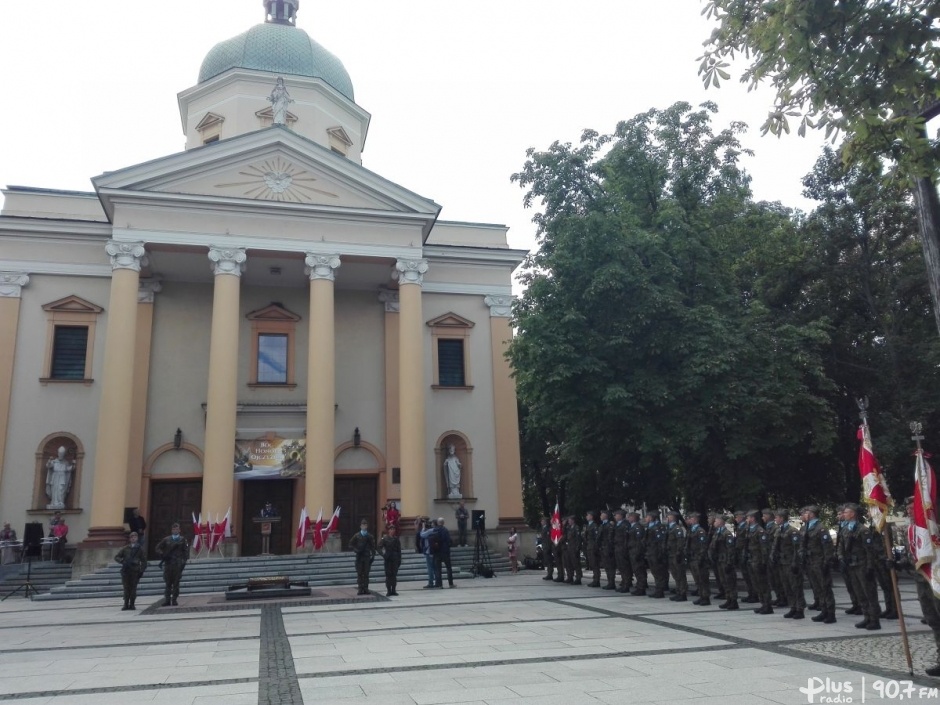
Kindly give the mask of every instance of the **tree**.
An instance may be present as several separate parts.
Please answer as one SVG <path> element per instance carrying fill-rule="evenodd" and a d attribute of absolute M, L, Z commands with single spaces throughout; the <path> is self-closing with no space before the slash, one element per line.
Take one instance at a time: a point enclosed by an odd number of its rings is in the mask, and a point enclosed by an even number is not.
<path fill-rule="evenodd" d="M 940 160 L 937 140 L 928 138 L 924 121 L 940 112 L 940 4 L 933 0 L 738 0 L 706 0 L 703 13 L 719 23 L 706 43 L 699 70 L 707 87 L 730 78 L 728 60 L 742 52 L 750 62 L 740 80 L 754 86 L 767 79 L 776 91 L 776 102 L 762 130 L 777 135 L 790 131 L 788 117 L 800 118 L 799 134 L 810 128 L 825 129 L 827 137 L 846 133 L 841 156 L 847 164 L 862 163 L 870 170 L 879 170 L 882 159 L 894 165 L 896 176 L 914 188 L 936 325 L 940 331 L 940 207 L 934 185 Z"/>
<path fill-rule="evenodd" d="M 556 143 L 543 153 L 530 150 L 524 169 L 512 178 L 527 189 L 526 204 L 543 204 L 537 216 L 539 249 L 527 260 L 522 277 L 527 289 L 515 306 L 516 336 L 509 350 L 530 427 L 546 431 L 547 453 L 565 468 L 569 510 L 602 506 L 610 500 L 715 507 L 766 498 L 768 493 L 806 500 L 807 485 L 789 481 L 797 473 L 780 474 L 780 467 L 809 467 L 833 444 L 827 388 L 820 352 L 828 340 L 824 324 L 789 320 L 759 301 L 757 282 L 771 247 L 791 253 L 793 227 L 786 210 L 751 201 L 746 173 L 739 168 L 741 123 L 715 133 L 711 126 L 712 104 L 696 110 L 680 102 L 665 111 L 651 110 L 619 124 L 611 136 L 586 131 L 579 146 Z M 804 472 L 811 491 L 825 492 L 827 472 Z"/>

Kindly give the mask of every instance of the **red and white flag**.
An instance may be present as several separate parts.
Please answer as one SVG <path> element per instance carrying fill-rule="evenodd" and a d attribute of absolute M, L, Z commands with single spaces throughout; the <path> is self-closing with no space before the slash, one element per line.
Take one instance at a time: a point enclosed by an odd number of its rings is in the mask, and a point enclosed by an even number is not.
<path fill-rule="evenodd" d="M 217 521 L 211 528 L 209 543 L 209 550 L 210 552 L 216 548 L 225 536 L 230 535 L 228 532 L 228 527 L 230 520 L 230 515 L 231 509 L 229 508 L 221 522 Z"/>
<path fill-rule="evenodd" d="M 303 507 L 301 513 L 299 524 L 297 529 L 295 547 L 302 548 L 305 544 L 307 532 L 309 529 L 309 518 L 307 512 L 306 507 Z"/>
<path fill-rule="evenodd" d="M 323 545 L 323 540 L 322 531 L 323 527 L 322 514 L 322 506 L 319 510 L 317 518 L 313 526 L 313 542 L 315 550 L 320 550 Z"/>
<path fill-rule="evenodd" d="M 338 531 L 338 526 L 340 514 L 340 507 L 337 506 L 326 527 L 322 529 L 321 545 L 325 544 L 330 534 Z"/>
<path fill-rule="evenodd" d="M 861 424 L 858 433 L 858 438 L 861 442 L 860 446 L 858 463 L 863 487 L 863 501 L 868 506 L 872 524 L 881 533 L 884 529 L 888 508 L 894 504 L 874 454 L 868 424 Z"/>
<path fill-rule="evenodd" d="M 916 569 L 927 579 L 936 597 L 940 600 L 940 530 L 937 519 L 936 502 L 937 496 L 936 477 L 932 468 L 925 458 L 922 449 L 916 451 L 913 521 L 909 531 L 909 542 Z"/>
<path fill-rule="evenodd" d="M 197 553 L 200 551 L 202 545 L 201 536 L 201 512 L 198 520 L 194 512 L 192 513 L 193 531 L 194 534 L 193 539 L 192 550 Z"/>
<path fill-rule="evenodd" d="M 561 541 L 562 535 L 560 512 L 558 503 L 556 503 L 551 521 L 551 526 L 550 537 L 553 544 L 557 545 Z"/>

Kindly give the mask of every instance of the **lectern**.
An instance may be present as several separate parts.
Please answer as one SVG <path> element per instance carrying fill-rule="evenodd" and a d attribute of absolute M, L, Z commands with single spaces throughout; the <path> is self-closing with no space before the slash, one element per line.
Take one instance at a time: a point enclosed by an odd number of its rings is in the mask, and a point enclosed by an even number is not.
<path fill-rule="evenodd" d="M 271 555 L 270 550 L 270 539 L 273 525 L 281 523 L 281 517 L 257 517 L 252 520 L 256 525 L 259 525 L 262 538 L 262 549 L 260 555 L 264 556 Z"/>

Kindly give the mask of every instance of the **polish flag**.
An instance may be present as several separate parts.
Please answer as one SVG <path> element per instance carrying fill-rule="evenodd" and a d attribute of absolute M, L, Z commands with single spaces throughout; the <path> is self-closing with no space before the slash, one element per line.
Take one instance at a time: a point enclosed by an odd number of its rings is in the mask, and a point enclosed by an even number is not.
<path fill-rule="evenodd" d="M 338 531 L 338 525 L 340 513 L 340 507 L 337 506 L 333 514 L 326 527 L 322 531 L 322 543 L 325 543 L 331 533 Z"/>
<path fill-rule="evenodd" d="M 883 532 L 886 519 L 886 513 L 893 502 L 878 463 L 874 455 L 872 443 L 868 426 L 866 422 L 859 427 L 858 438 L 861 442 L 860 446 L 858 463 L 863 487 L 863 500 L 868 507 L 872 523 L 879 532 Z"/>
<path fill-rule="evenodd" d="M 550 537 L 553 544 L 558 545 L 562 537 L 562 531 L 559 506 L 556 500 L 556 503 L 551 521 L 551 526 Z"/>
<path fill-rule="evenodd" d="M 194 512 L 193 511 L 192 517 L 194 537 L 193 540 L 192 548 L 197 554 L 200 550 L 202 546 L 200 524 L 201 526 L 201 513 L 198 520 Z"/>
<path fill-rule="evenodd" d="M 302 548 L 305 544 L 307 532 L 309 528 L 309 516 L 308 518 L 306 507 L 303 507 L 300 518 L 296 534 L 295 548 Z"/>
<path fill-rule="evenodd" d="M 218 546 L 224 536 L 231 535 L 227 533 L 230 520 L 230 507 L 220 523 L 217 521 L 211 529 L 209 548 L 210 552 Z"/>
<path fill-rule="evenodd" d="M 315 550 L 320 550 L 323 545 L 323 540 L 322 531 L 323 527 L 322 516 L 322 506 L 318 512 L 318 516 L 313 527 L 313 544 Z"/>
<path fill-rule="evenodd" d="M 938 525 L 936 506 L 937 495 L 936 478 L 933 470 L 924 457 L 923 451 L 919 449 L 916 452 L 913 522 L 909 530 L 909 546 L 914 559 L 916 569 L 926 578 L 936 597 L 940 600 L 940 529 Z"/>

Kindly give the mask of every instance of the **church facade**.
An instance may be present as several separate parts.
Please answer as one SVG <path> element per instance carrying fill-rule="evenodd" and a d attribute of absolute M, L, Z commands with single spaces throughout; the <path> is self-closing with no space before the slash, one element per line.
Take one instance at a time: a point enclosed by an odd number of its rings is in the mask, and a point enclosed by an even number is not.
<path fill-rule="evenodd" d="M 303 507 L 313 517 L 341 508 L 341 546 L 364 516 L 375 527 L 388 500 L 396 501 L 405 519 L 423 515 L 453 517 L 456 501 L 485 514 L 489 530 L 523 521 L 516 393 L 505 353 L 510 329 L 511 276 L 526 252 L 508 248 L 505 226 L 438 220 L 441 206 L 362 167 L 361 153 L 371 116 L 355 103 L 352 83 L 342 64 L 296 25 L 297 0 L 267 0 L 265 22 L 212 48 L 202 65 L 197 85 L 178 94 L 186 151 L 94 177 L 90 193 L 7 186 L 0 222 L 0 516 L 20 526 L 62 512 L 81 572 L 107 562 L 134 507 L 148 521 L 151 544 L 179 520 L 188 534 L 192 515 L 214 521 L 229 514 L 226 554 L 254 554 L 261 549 L 254 517 L 270 501 L 282 519 L 271 538 L 272 551 L 289 554 Z"/>

